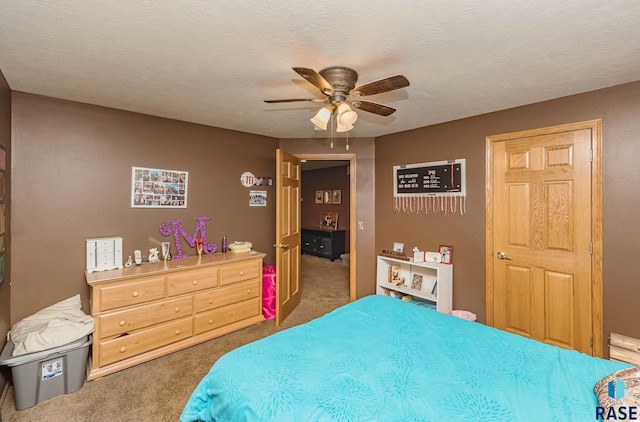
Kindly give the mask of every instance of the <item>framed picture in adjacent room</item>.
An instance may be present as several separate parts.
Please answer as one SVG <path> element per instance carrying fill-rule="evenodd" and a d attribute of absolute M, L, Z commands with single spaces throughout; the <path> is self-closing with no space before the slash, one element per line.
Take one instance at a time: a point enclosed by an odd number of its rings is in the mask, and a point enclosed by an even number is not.
<path fill-rule="evenodd" d="M 335 204 L 341 204 L 342 202 L 341 190 L 333 190 L 332 193 L 332 203 Z"/>
<path fill-rule="evenodd" d="M 324 198 L 323 196 L 324 192 L 322 190 L 319 190 L 315 191 L 315 203 L 317 204 L 321 204 L 324 202 Z"/>
<path fill-rule="evenodd" d="M 320 227 L 324 229 L 330 229 L 335 230 L 337 229 L 337 225 L 338 213 L 336 212 L 322 212 L 321 215 Z"/>
<path fill-rule="evenodd" d="M 332 191 L 330 190 L 325 190 L 324 193 L 324 204 L 332 204 Z"/>

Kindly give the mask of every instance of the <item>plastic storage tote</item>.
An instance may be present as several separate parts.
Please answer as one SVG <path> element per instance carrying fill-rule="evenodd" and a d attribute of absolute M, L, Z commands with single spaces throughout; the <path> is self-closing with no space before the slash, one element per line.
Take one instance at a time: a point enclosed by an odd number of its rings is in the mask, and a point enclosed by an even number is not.
<path fill-rule="evenodd" d="M 40 402 L 62 394 L 71 393 L 81 388 L 84 382 L 89 347 L 91 343 L 91 335 L 82 339 L 53 349 L 13 357 L 14 344 L 8 340 L 0 355 L 0 365 L 11 367 L 15 396 L 16 409 L 21 410 L 31 407 Z"/>
<path fill-rule="evenodd" d="M 276 267 L 273 265 L 268 265 L 263 267 L 262 286 L 262 313 L 265 319 L 274 319 L 276 312 Z"/>

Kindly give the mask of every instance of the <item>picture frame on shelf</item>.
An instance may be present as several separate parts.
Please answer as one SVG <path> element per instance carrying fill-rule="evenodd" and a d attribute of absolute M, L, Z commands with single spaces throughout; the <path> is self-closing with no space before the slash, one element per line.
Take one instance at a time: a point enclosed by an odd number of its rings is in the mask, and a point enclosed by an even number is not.
<path fill-rule="evenodd" d="M 401 276 L 401 266 L 398 264 L 394 264 L 388 267 L 388 282 L 397 286 L 403 285 L 405 281 L 405 278 Z"/>
<path fill-rule="evenodd" d="M 318 204 L 323 204 L 324 202 L 324 191 L 322 190 L 319 190 L 315 191 L 315 203 Z"/>
<path fill-rule="evenodd" d="M 393 247 L 393 252 L 403 253 L 404 251 L 404 243 L 396 242 L 394 242 Z"/>
<path fill-rule="evenodd" d="M 332 203 L 335 204 L 340 204 L 342 203 L 342 199 L 341 190 L 333 190 L 332 193 Z"/>
<path fill-rule="evenodd" d="M 431 252 L 427 251 L 425 254 L 425 262 L 434 263 L 440 263 L 442 258 L 442 254 L 439 252 Z"/>
<path fill-rule="evenodd" d="M 422 287 L 423 275 L 419 274 L 413 274 L 411 285 L 411 289 L 416 290 L 422 290 Z"/>
<path fill-rule="evenodd" d="M 330 190 L 324 190 L 324 204 L 332 204 L 332 191 Z"/>
<path fill-rule="evenodd" d="M 444 264 L 452 264 L 453 248 L 452 246 L 446 245 L 440 245 L 439 250 L 441 257 L 441 258 L 440 262 Z"/>

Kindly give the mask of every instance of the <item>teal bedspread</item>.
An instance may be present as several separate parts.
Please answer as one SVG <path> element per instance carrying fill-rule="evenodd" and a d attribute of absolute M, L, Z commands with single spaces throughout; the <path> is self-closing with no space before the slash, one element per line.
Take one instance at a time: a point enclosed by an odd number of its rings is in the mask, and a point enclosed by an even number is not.
<path fill-rule="evenodd" d="M 608 361 L 547 345 L 476 323 L 453 317 L 385 296 L 368 296 L 338 309 L 318 319 L 233 350 L 219 359 L 197 387 L 183 410 L 180 421 L 385 421 L 594 421 L 597 401 L 592 388 L 600 378 L 630 365 Z"/>

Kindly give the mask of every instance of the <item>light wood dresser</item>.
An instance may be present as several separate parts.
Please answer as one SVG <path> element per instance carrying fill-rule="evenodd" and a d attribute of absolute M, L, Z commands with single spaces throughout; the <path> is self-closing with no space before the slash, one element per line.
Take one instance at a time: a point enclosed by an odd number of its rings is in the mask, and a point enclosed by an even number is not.
<path fill-rule="evenodd" d="M 249 326 L 263 321 L 261 278 L 264 254 L 255 252 L 251 254 L 243 253 L 219 253 L 155 263 L 148 263 L 127 268 L 84 274 L 90 289 L 91 312 L 96 322 L 87 380 L 92 380 Z"/>

